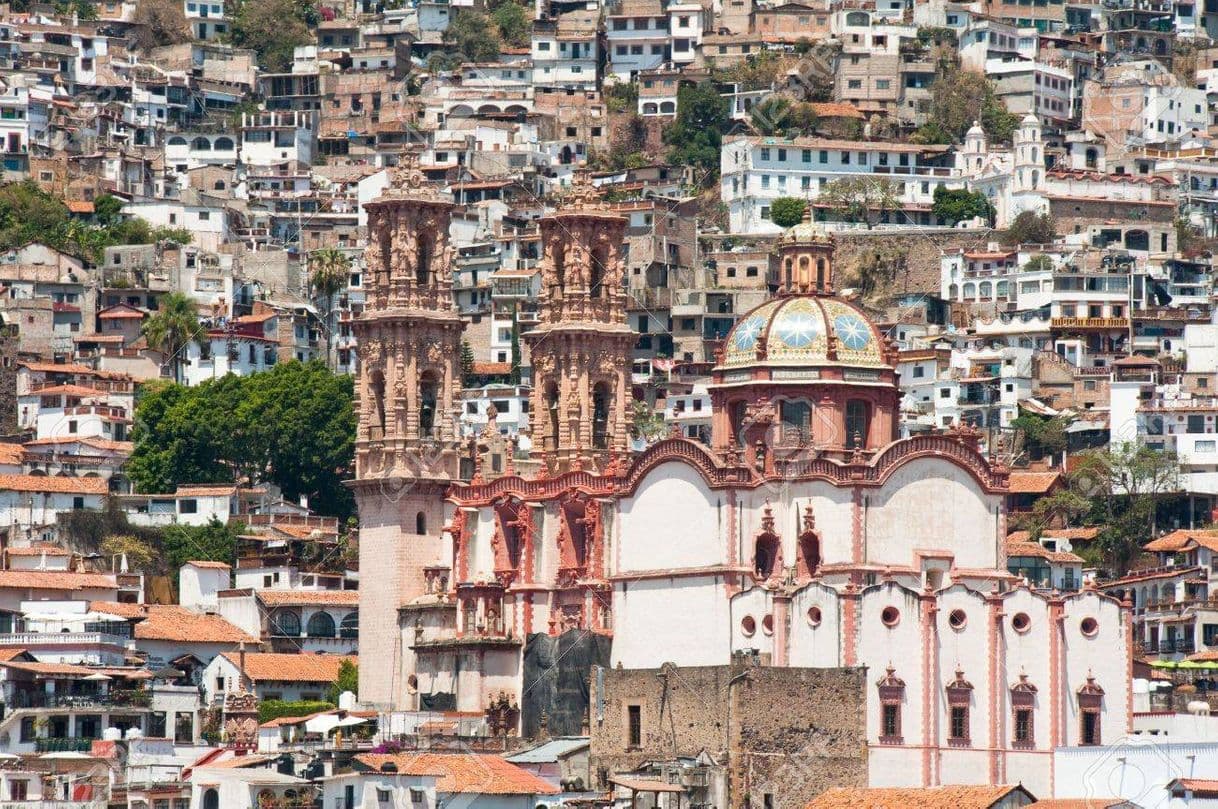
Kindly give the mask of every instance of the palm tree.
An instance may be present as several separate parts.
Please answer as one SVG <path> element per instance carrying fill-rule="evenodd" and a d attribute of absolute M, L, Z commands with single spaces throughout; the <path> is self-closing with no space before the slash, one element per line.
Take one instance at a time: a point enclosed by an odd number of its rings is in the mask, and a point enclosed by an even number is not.
<path fill-rule="evenodd" d="M 313 251 L 309 257 L 310 285 L 316 298 L 325 300 L 323 323 L 325 334 L 327 367 L 331 367 L 331 353 L 333 302 L 334 296 L 348 285 L 351 265 L 350 257 L 336 248 L 329 247 Z"/>
<path fill-rule="evenodd" d="M 159 350 L 164 354 L 166 362 L 172 362 L 175 382 L 181 382 L 181 355 L 185 348 L 196 336 L 200 329 L 199 320 L 195 302 L 183 293 L 169 293 L 162 299 L 158 311 L 144 322 L 142 332 L 150 347 Z"/>

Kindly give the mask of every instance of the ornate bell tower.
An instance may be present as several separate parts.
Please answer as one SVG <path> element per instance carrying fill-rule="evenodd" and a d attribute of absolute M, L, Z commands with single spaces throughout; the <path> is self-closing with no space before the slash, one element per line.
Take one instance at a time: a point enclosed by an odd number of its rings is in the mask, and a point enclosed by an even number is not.
<path fill-rule="evenodd" d="M 352 323 L 359 344 L 358 421 L 354 491 L 359 511 L 361 570 L 379 571 L 361 586 L 361 651 L 365 652 L 360 673 L 360 695 L 364 703 L 396 707 L 402 704 L 405 682 L 414 669 L 413 653 L 401 646 L 397 608 L 425 592 L 424 567 L 447 564 L 440 532 L 445 521 L 443 494 L 460 473 L 455 405 L 461 387 L 458 366 L 463 325 L 452 301 L 449 229 L 452 201 L 428 184 L 411 153 L 394 172 L 384 195 L 365 206 L 368 216 L 367 276 L 368 303 L 363 315 Z"/>
<path fill-rule="evenodd" d="M 556 212 L 540 220 L 542 248 L 542 298 L 539 325 L 523 335 L 529 346 L 533 371 L 531 406 L 533 451 L 541 454 L 553 474 L 577 468 L 603 471 L 612 455 L 623 459 L 629 448 L 631 351 L 637 336 L 626 324 L 624 270 L 621 252 L 627 221 L 605 208 L 587 176 L 579 175 Z"/>

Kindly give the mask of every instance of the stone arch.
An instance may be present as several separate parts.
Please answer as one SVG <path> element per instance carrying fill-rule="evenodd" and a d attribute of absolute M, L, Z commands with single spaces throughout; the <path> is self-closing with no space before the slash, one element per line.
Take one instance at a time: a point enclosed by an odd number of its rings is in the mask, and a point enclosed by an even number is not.
<path fill-rule="evenodd" d="M 336 626 L 333 617 L 327 612 L 323 611 L 319 611 L 310 616 L 307 625 L 307 637 L 332 638 L 336 636 Z"/>

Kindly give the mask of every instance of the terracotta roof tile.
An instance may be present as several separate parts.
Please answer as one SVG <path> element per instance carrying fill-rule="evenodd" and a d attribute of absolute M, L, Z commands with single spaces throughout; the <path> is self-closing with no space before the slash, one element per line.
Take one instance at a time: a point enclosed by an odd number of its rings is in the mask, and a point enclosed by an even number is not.
<path fill-rule="evenodd" d="M 1200 547 L 1204 547 L 1212 551 L 1218 551 L 1218 529 L 1178 529 L 1146 544 L 1143 549 L 1150 552 L 1175 552 L 1183 550 L 1193 543 Z"/>
<path fill-rule="evenodd" d="M 72 552 L 58 546 L 45 543 L 39 543 L 26 547 L 10 547 L 5 550 L 9 556 L 28 557 L 39 557 L 43 555 L 60 557 L 71 556 Z"/>
<path fill-rule="evenodd" d="M 833 788 L 806 804 L 806 809 L 946 809 L 989 809 L 1000 803 L 1015 790 L 1022 790 L 1019 786 L 951 786 L 931 788 Z"/>
<path fill-rule="evenodd" d="M 35 372 L 87 375 L 102 378 L 120 380 L 132 380 L 133 378 L 128 374 L 120 372 L 98 370 L 81 364 L 62 364 L 39 362 L 21 362 L 19 366 Z"/>
<path fill-rule="evenodd" d="M 9 475 L 0 475 L 0 490 L 21 491 L 25 492 L 105 495 L 108 491 L 108 484 L 103 478 L 89 478 L 57 477 L 59 476 Z"/>
<path fill-rule="evenodd" d="M 237 488 L 236 484 L 189 484 L 185 485 L 178 485 L 174 494 L 180 496 L 184 495 L 189 496 L 230 496 L 236 493 Z"/>
<path fill-rule="evenodd" d="M 496 755 L 466 753 L 456 754 L 430 753 L 401 753 L 397 754 L 363 754 L 355 757 L 356 762 L 378 772 L 385 763 L 392 763 L 400 773 L 417 774 L 442 774 L 436 785 L 437 793 L 460 793 L 514 795 L 549 795 L 559 793 L 558 788 Z"/>
<path fill-rule="evenodd" d="M 0 442 L 0 463 L 18 464 L 22 462 L 24 449 L 22 445 L 5 442 Z"/>
<path fill-rule="evenodd" d="M 1009 537 L 1006 543 L 1006 552 L 1008 557 L 1015 556 L 1028 556 L 1042 558 L 1048 561 L 1062 563 L 1081 564 L 1085 561 L 1074 553 L 1051 551 L 1037 542 L 1024 542 L 1012 541 Z"/>
<path fill-rule="evenodd" d="M 1084 541 L 1093 540 L 1098 537 L 1100 528 L 1092 526 L 1092 527 L 1057 529 L 1047 529 L 1042 532 L 1042 537 L 1053 539 L 1066 539 L 1072 541 Z M 1008 540 L 1015 541 L 1030 541 L 1030 531 L 1014 531 L 1008 534 Z"/>
<path fill-rule="evenodd" d="M 70 384 L 47 387 L 34 391 L 26 395 L 32 396 L 53 395 L 64 395 L 84 397 L 97 397 L 110 395 L 109 392 L 83 386 Z"/>
<path fill-rule="evenodd" d="M 116 441 L 94 437 L 65 436 L 36 439 L 25 442 L 24 447 L 60 446 L 64 444 L 77 443 L 99 449 L 116 452 L 132 452 L 134 447 L 133 442 L 125 441 Z"/>
<path fill-rule="evenodd" d="M 359 606 L 359 590 L 316 591 L 302 590 L 259 590 L 256 595 L 266 606 L 311 606 L 316 605 Z"/>
<path fill-rule="evenodd" d="M 0 588 L 57 590 L 76 591 L 88 589 L 117 590 L 117 585 L 114 576 L 107 574 L 69 572 L 65 571 L 42 571 L 6 570 L 0 572 Z"/>
<path fill-rule="evenodd" d="M 236 644 L 242 642 L 256 644 L 260 642 L 258 638 L 248 635 L 236 626 L 216 615 L 196 613 L 176 605 L 144 605 L 94 601 L 90 605 L 90 609 L 138 621 L 134 627 L 134 635 L 137 640 L 160 640 L 186 642 Z"/>
<path fill-rule="evenodd" d="M 1051 799 L 1039 800 L 1029 806 L 1044 809 L 1123 809 L 1135 806 L 1119 798 L 1082 798 L 1078 799 Z"/>
<path fill-rule="evenodd" d="M 192 560 L 185 563 L 201 569 L 217 569 L 230 570 L 231 566 L 225 562 L 206 560 Z"/>
<path fill-rule="evenodd" d="M 1061 472 L 1048 472 L 1010 471 L 1009 476 L 1008 494 L 1042 494 L 1048 491 L 1061 477 Z"/>
<path fill-rule="evenodd" d="M 340 666 L 343 661 L 359 663 L 356 656 L 322 654 L 288 653 L 246 653 L 245 658 L 244 672 L 252 681 L 303 682 L 332 683 L 337 680 Z M 240 667 L 240 654 L 225 652 L 222 656 L 235 666 Z"/>

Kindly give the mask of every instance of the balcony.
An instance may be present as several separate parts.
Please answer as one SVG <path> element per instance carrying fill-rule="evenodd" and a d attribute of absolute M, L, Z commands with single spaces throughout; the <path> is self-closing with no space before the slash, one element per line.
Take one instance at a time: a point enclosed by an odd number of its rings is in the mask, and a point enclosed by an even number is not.
<path fill-rule="evenodd" d="M 1130 325 L 1129 318 L 1079 317 L 1053 317 L 1051 321 L 1051 328 L 1064 330 L 1077 329 L 1101 329 L 1105 330 L 1118 329 L 1128 329 Z"/>

